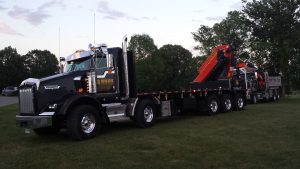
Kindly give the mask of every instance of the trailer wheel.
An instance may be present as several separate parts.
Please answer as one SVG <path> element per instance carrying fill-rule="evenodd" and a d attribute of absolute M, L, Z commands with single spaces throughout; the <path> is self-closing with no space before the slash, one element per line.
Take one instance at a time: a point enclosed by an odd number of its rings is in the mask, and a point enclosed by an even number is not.
<path fill-rule="evenodd" d="M 280 99 L 280 95 L 277 91 L 277 94 L 276 95 L 278 101 Z"/>
<path fill-rule="evenodd" d="M 245 103 L 245 101 L 241 94 L 236 94 L 234 98 L 234 110 L 239 110 L 239 111 L 244 109 Z"/>
<path fill-rule="evenodd" d="M 138 103 L 134 118 L 136 125 L 142 128 L 150 127 L 153 126 L 156 120 L 156 116 L 157 116 L 156 112 L 156 108 L 154 102 L 148 99 L 144 99 L 146 100 L 142 100 Z"/>
<path fill-rule="evenodd" d="M 274 92 L 273 91 L 272 100 L 272 101 L 276 101 L 277 99 L 276 93 Z"/>
<path fill-rule="evenodd" d="M 210 95 L 207 99 L 207 107 L 208 109 L 207 114 L 210 115 L 214 115 L 218 113 L 220 108 L 220 106 L 218 98 L 214 95 Z"/>
<path fill-rule="evenodd" d="M 100 129 L 100 117 L 98 112 L 93 106 L 87 105 L 82 105 L 75 107 L 70 113 L 67 118 L 67 128 L 69 136 L 74 139 L 78 140 L 82 140 L 91 138 L 95 136 Z"/>
<path fill-rule="evenodd" d="M 50 126 L 52 127 L 45 127 L 41 128 L 33 129 L 34 133 L 39 136 L 49 136 L 57 134 L 60 130 L 60 128 L 55 126 Z"/>
<path fill-rule="evenodd" d="M 220 103 L 221 107 L 221 112 L 228 112 L 232 111 L 232 104 L 233 106 L 232 101 L 232 97 L 230 95 L 226 94 L 225 94 L 223 95 L 222 95 Z"/>
<path fill-rule="evenodd" d="M 257 95 L 256 94 L 252 94 L 251 97 L 251 102 L 252 104 L 256 104 L 257 102 Z"/>
<path fill-rule="evenodd" d="M 265 92 L 264 100 L 265 102 L 269 102 L 270 100 L 270 95 L 268 91 L 266 94 Z"/>

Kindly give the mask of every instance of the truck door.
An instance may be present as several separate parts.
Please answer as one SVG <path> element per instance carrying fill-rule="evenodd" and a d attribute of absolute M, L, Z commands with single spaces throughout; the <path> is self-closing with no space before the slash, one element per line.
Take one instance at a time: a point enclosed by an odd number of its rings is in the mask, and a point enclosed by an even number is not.
<path fill-rule="evenodd" d="M 116 91 L 116 81 L 115 70 L 112 63 L 111 64 L 112 60 L 107 58 L 111 56 L 106 55 L 108 56 L 106 57 L 100 57 L 95 59 L 95 64 L 96 82 L 96 87 L 97 93 L 115 93 Z"/>

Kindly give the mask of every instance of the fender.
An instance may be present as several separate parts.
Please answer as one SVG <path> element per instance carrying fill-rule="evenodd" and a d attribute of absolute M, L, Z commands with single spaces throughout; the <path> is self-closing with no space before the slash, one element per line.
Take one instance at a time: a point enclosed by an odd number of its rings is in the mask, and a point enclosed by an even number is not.
<path fill-rule="evenodd" d="M 90 96 L 86 94 L 78 94 L 76 95 L 71 96 L 66 100 L 65 100 L 63 105 L 61 107 L 57 114 L 60 115 L 67 115 L 68 111 L 69 110 L 77 105 L 83 104 L 87 104 L 95 106 L 99 111 L 102 109 L 101 103 L 94 97 Z"/>

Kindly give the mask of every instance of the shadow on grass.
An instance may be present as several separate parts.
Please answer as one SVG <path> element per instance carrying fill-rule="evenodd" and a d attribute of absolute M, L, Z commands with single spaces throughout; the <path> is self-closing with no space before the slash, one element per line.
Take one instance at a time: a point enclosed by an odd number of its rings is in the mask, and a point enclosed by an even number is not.
<path fill-rule="evenodd" d="M 154 126 L 151 128 L 146 128 L 147 129 L 137 127 L 134 122 L 130 120 L 126 121 L 118 122 L 114 122 L 107 125 L 104 128 L 100 133 L 96 135 L 96 138 L 101 139 L 101 137 L 111 137 L 119 134 L 120 133 L 128 132 L 132 131 L 137 132 L 143 132 L 143 130 L 152 130 L 152 128 L 162 127 L 174 124 L 176 125 L 176 123 L 181 124 L 182 122 L 197 118 L 202 119 L 206 119 L 215 118 L 215 116 L 225 116 L 228 114 L 232 114 L 233 117 L 235 113 L 239 113 L 242 111 L 235 111 L 227 113 L 220 113 L 216 115 L 212 116 L 208 116 L 203 112 L 198 113 L 193 111 L 189 111 L 182 114 L 170 117 L 163 118 L 159 118 Z M 67 133 L 66 129 L 62 129 L 57 135 L 47 136 L 39 136 L 35 135 L 33 131 L 29 134 L 27 135 L 23 135 L 22 140 L 23 141 L 29 142 L 33 144 L 37 144 L 60 143 L 64 143 L 77 142 L 70 138 Z M 261 102 L 256 105 L 266 106 L 270 106 L 270 104 L 278 104 L 287 103 L 296 104 L 293 102 L 296 102 L 300 100 L 286 99 L 274 102 Z M 248 106 L 252 106 L 250 103 L 246 108 L 246 110 Z M 85 142 L 89 140 L 84 141 Z"/>
<path fill-rule="evenodd" d="M 143 130 L 147 130 L 153 128 L 157 126 L 159 127 L 163 125 L 168 125 L 176 123 L 180 123 L 184 121 L 196 118 L 209 118 L 212 116 L 208 116 L 204 114 L 190 113 L 188 113 L 184 115 L 178 115 L 170 117 L 163 117 L 158 119 L 153 127 L 149 128 L 141 128 L 135 125 L 134 121 L 130 120 L 119 122 L 113 122 L 109 124 L 106 125 L 95 137 L 97 138 L 114 136 L 117 134 L 124 132 L 134 131 L 143 132 Z M 59 133 L 55 135 L 45 136 L 40 136 L 36 135 L 32 130 L 29 134 L 24 135 L 27 137 L 23 137 L 22 141 L 31 142 L 29 143 L 38 144 L 46 144 L 55 142 L 58 143 L 63 143 L 78 142 L 69 137 L 66 128 L 63 128 Z M 87 139 L 83 142 L 88 141 Z"/>

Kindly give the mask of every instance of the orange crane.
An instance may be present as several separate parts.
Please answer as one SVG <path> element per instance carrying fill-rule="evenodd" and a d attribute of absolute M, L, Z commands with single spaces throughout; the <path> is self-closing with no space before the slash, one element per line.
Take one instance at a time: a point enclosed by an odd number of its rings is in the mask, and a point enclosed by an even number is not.
<path fill-rule="evenodd" d="M 219 78 L 230 78 L 232 75 L 232 70 L 229 68 L 233 66 L 233 59 L 234 61 L 232 48 L 230 45 L 226 44 L 224 45 L 220 45 L 215 47 L 212 52 L 211 54 L 199 68 L 198 71 L 198 76 L 192 81 L 195 82 L 200 82 L 217 80 Z"/>

